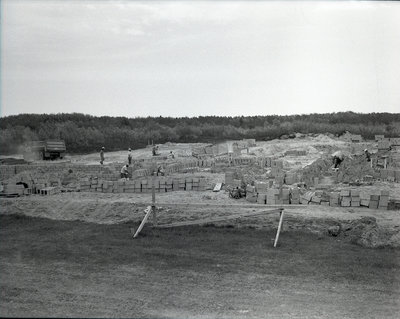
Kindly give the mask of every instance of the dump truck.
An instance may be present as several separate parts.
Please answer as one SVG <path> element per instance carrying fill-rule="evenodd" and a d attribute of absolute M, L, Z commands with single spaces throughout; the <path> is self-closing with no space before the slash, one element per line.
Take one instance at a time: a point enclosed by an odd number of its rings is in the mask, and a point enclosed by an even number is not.
<path fill-rule="evenodd" d="M 36 160 L 51 160 L 59 158 L 61 159 L 65 156 L 66 150 L 66 146 L 64 140 L 47 140 L 43 141 L 33 141 L 25 144 L 24 149 L 24 153 L 23 155 L 25 160 L 29 161 Z"/>

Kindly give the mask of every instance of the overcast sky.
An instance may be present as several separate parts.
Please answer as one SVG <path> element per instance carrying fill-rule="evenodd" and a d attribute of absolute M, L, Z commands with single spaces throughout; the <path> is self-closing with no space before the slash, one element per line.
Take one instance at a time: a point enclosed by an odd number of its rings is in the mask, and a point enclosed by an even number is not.
<path fill-rule="evenodd" d="M 87 114 L 135 117 L 142 116 L 254 115 L 319 113 L 345 111 L 364 112 L 400 112 L 400 2 L 331 2 L 203 1 L 71 1 L 1 0 L 1 116 L 24 113 L 62 113 L 78 112 Z"/>

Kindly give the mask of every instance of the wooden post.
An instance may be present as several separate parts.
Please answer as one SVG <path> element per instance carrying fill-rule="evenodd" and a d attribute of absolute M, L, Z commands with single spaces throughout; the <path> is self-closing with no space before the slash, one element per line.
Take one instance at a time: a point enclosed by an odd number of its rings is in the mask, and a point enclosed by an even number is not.
<path fill-rule="evenodd" d="M 152 182 L 152 204 L 151 209 L 153 213 L 153 223 L 156 227 L 157 223 L 157 216 L 155 204 L 155 178 L 156 178 L 154 174 L 153 173 Z"/>
<path fill-rule="evenodd" d="M 274 247 L 276 247 L 279 237 L 280 232 L 281 230 L 283 218 L 283 208 L 281 208 L 280 214 L 280 218 L 278 228 L 276 235 L 276 237 L 274 243 Z"/>

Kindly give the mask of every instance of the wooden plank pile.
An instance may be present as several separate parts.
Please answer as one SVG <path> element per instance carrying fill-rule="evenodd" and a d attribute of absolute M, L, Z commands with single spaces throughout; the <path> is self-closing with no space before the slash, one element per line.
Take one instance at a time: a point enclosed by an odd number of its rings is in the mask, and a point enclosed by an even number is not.
<path fill-rule="evenodd" d="M 249 202 L 256 203 L 257 201 L 257 194 L 255 186 L 247 185 L 246 190 L 246 200 Z"/>
<path fill-rule="evenodd" d="M 282 205 L 296 204 L 300 204 L 300 193 L 298 188 L 275 188 L 269 187 L 268 183 L 257 183 L 255 187 L 249 186 L 246 189 L 247 192 L 246 199 L 251 202 L 256 202 L 260 204 L 275 205 L 283 204 Z"/>
<path fill-rule="evenodd" d="M 300 198 L 300 204 L 308 205 L 310 203 L 313 196 L 313 192 L 312 191 L 308 191 L 304 193 L 303 193 Z"/>
<path fill-rule="evenodd" d="M 281 204 L 280 201 L 279 195 L 280 193 L 279 189 L 270 188 L 269 190 L 268 188 L 266 199 L 266 204 L 274 205 L 277 204 Z"/>
<path fill-rule="evenodd" d="M 225 185 L 229 186 L 233 186 L 233 182 L 236 176 L 236 173 L 232 171 L 228 171 L 226 172 L 225 173 Z"/>
<path fill-rule="evenodd" d="M 370 196 L 369 205 L 368 207 L 373 209 L 377 209 L 379 204 L 379 200 L 380 196 L 377 194 L 371 194 Z"/>
<path fill-rule="evenodd" d="M 305 150 L 289 150 L 285 152 L 285 156 L 303 156 L 307 155 L 307 151 Z"/>
<path fill-rule="evenodd" d="M 291 185 L 299 182 L 301 180 L 296 172 L 287 172 L 285 175 L 284 179 L 284 183 L 288 185 Z"/>
<path fill-rule="evenodd" d="M 340 202 L 342 207 L 350 207 L 351 205 L 351 195 L 349 190 L 342 190 L 340 193 Z"/>
<path fill-rule="evenodd" d="M 60 188 L 58 187 L 47 187 L 40 189 L 38 194 L 43 195 L 52 195 L 60 193 Z"/>
<path fill-rule="evenodd" d="M 295 187 L 296 188 L 290 188 L 290 204 L 294 204 L 296 205 L 300 204 L 300 192 L 299 188 Z"/>
<path fill-rule="evenodd" d="M 263 163 L 263 166 L 268 167 L 282 169 L 284 165 L 283 160 L 279 160 L 275 159 L 272 157 L 260 157 L 256 159 L 259 163 Z"/>
<path fill-rule="evenodd" d="M 4 186 L 3 184 L 3 189 L 0 195 L 6 197 L 17 197 L 25 194 L 25 189 L 24 185 L 9 184 L 5 184 Z"/>
<path fill-rule="evenodd" d="M 285 174 L 285 172 L 283 169 L 283 161 L 281 160 L 272 160 L 271 163 L 271 168 L 270 175 L 273 177 L 277 178 L 277 183 L 278 181 L 281 186 L 284 182 Z"/>
<path fill-rule="evenodd" d="M 265 189 L 259 188 L 262 191 L 257 193 L 250 187 L 250 196 L 252 202 L 256 202 L 260 204 L 274 205 L 281 204 L 285 205 L 292 204 L 315 205 L 319 205 L 335 207 L 368 207 L 372 209 L 378 209 L 387 210 L 390 202 L 388 191 L 383 191 L 379 194 L 360 194 L 360 190 L 356 189 L 337 191 L 317 190 L 311 191 L 307 191 L 301 194 L 300 189 L 296 187 L 290 188 L 267 188 L 265 193 Z M 255 196 L 256 193 L 259 197 Z"/>
<path fill-rule="evenodd" d="M 360 205 L 360 194 L 359 190 L 353 189 L 352 189 L 350 193 L 351 195 L 351 207 L 359 207 Z"/>
<path fill-rule="evenodd" d="M 389 199 L 389 191 L 382 190 L 380 195 L 379 200 L 378 208 L 383 210 L 387 210 L 388 209 Z"/>
<path fill-rule="evenodd" d="M 378 141 L 378 150 L 387 150 L 391 147 L 391 143 L 389 139 L 388 138 L 384 138 Z"/>
<path fill-rule="evenodd" d="M 254 157 L 236 157 L 232 159 L 233 166 L 234 165 L 248 165 L 253 164 L 255 163 L 257 159 Z"/>
<path fill-rule="evenodd" d="M 257 193 L 266 193 L 269 188 L 272 188 L 273 184 L 273 181 L 271 180 L 268 180 L 264 181 L 255 181 L 255 186 Z"/>
<path fill-rule="evenodd" d="M 351 140 L 351 142 L 356 143 L 358 143 L 362 141 L 363 139 L 361 135 L 352 134 L 350 138 Z"/>
<path fill-rule="evenodd" d="M 131 180 L 107 181 L 95 178 L 84 178 L 80 180 L 77 190 L 84 192 L 122 193 L 151 193 L 153 185 L 153 177 L 145 178 Z M 205 178 L 197 177 L 176 178 L 162 177 L 154 177 L 154 187 L 156 192 L 168 192 L 181 190 L 184 191 L 196 191 L 205 190 L 206 186 L 206 182 Z"/>
<path fill-rule="evenodd" d="M 400 182 L 400 169 L 394 168 L 388 168 L 386 169 L 381 169 L 380 172 L 380 178 L 385 181 L 398 182 Z"/>
<path fill-rule="evenodd" d="M 265 166 L 267 167 L 271 167 L 272 162 L 273 158 L 271 157 L 265 157 Z"/>
<path fill-rule="evenodd" d="M 330 192 L 329 197 L 329 206 L 336 207 L 340 206 L 340 192 Z"/>

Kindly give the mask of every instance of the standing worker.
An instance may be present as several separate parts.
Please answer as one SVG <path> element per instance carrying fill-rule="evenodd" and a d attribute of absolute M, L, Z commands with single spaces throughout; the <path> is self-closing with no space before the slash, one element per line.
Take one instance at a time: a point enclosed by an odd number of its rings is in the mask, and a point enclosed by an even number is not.
<path fill-rule="evenodd" d="M 129 148 L 128 153 L 128 164 L 131 165 L 132 163 L 132 157 L 131 148 Z"/>
<path fill-rule="evenodd" d="M 105 160 L 104 153 L 105 148 L 103 147 L 102 146 L 100 153 L 100 164 L 104 165 L 103 164 L 104 160 Z"/>
<path fill-rule="evenodd" d="M 128 170 L 129 164 L 127 164 L 123 166 L 121 170 L 120 177 L 123 178 L 127 179 L 129 178 L 129 174 Z"/>
<path fill-rule="evenodd" d="M 367 162 L 370 162 L 371 160 L 371 155 L 368 150 L 369 149 L 365 149 L 364 151 L 366 158 Z"/>

